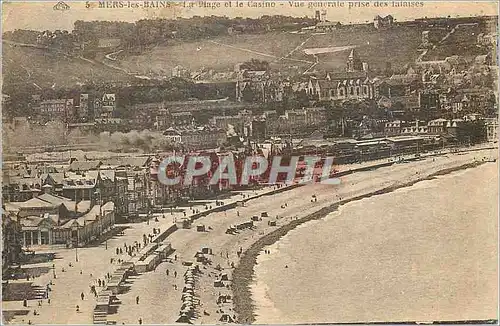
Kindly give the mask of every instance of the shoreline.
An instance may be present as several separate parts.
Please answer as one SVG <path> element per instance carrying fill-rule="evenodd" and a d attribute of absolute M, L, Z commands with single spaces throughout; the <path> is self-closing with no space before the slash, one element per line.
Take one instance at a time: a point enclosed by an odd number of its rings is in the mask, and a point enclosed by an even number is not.
<path fill-rule="evenodd" d="M 291 230 L 304 223 L 314 220 L 320 219 L 335 211 L 341 206 L 350 202 L 356 201 L 378 195 L 389 193 L 401 188 L 410 187 L 417 183 L 428 180 L 432 180 L 439 176 L 449 174 L 458 171 L 477 167 L 489 162 L 487 161 L 477 161 L 443 169 L 421 178 L 401 184 L 393 185 L 388 187 L 340 201 L 320 209 L 315 212 L 297 220 L 293 220 L 274 231 L 263 236 L 251 245 L 248 249 L 244 251 L 239 262 L 232 273 L 233 279 L 232 286 L 234 310 L 238 317 L 238 323 L 250 324 L 255 322 L 255 304 L 252 297 L 251 284 L 253 282 L 254 268 L 257 262 L 257 257 L 261 252 L 264 247 L 271 245 L 278 241 Z"/>

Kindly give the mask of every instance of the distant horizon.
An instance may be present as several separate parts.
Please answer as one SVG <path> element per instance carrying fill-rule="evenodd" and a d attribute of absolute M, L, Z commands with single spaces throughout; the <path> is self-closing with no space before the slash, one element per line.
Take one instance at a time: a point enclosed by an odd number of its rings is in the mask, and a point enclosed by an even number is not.
<path fill-rule="evenodd" d="M 270 10 L 242 7 L 244 8 L 221 8 L 215 10 L 197 7 L 189 8 L 170 8 L 138 9 L 122 8 L 118 9 L 86 8 L 84 2 L 64 1 L 72 8 L 66 11 L 56 11 L 52 8 L 58 1 L 14 1 L 2 4 L 2 32 L 13 31 L 17 29 L 41 31 L 48 30 L 62 30 L 73 31 L 75 21 L 109 21 L 135 23 L 143 19 L 169 19 L 184 18 L 188 19 L 194 16 L 207 17 L 213 16 L 233 18 L 237 17 L 258 19 L 263 16 L 273 16 L 277 15 L 301 18 L 307 17 L 312 18 L 316 10 L 323 10 L 319 8 L 291 8 L 288 2 L 276 1 L 280 6 Z M 384 16 L 391 15 L 398 21 L 410 21 L 421 18 L 448 18 L 480 17 L 489 16 L 498 17 L 497 1 L 446 1 L 420 1 L 425 5 L 416 8 L 400 7 L 387 7 L 347 8 L 327 8 L 326 20 L 346 24 L 359 24 L 371 22 L 376 15 Z M 98 1 L 91 1 L 95 7 Z M 337 1 L 327 1 L 333 4 Z M 393 1 L 396 3 L 404 3 L 399 1 Z M 348 4 L 347 1 L 338 1 Z M 391 1 L 384 1 L 388 3 L 394 3 Z"/>

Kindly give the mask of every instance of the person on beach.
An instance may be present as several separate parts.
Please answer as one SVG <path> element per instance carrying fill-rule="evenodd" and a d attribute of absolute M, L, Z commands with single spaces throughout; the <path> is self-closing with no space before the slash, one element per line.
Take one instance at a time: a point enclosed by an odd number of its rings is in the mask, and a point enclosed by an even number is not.
<path fill-rule="evenodd" d="M 177 271 L 174 271 L 174 278 L 178 277 L 177 276 Z"/>
<path fill-rule="evenodd" d="M 139 321 L 139 325 L 142 325 L 142 321 L 143 323 L 142 318 L 139 318 L 138 323 Z"/>
<path fill-rule="evenodd" d="M 84 300 L 85 295 L 84 294 L 82 291 L 81 293 L 80 297 L 81 295 L 81 300 Z"/>
<path fill-rule="evenodd" d="M 167 268 L 166 273 L 166 275 L 169 276 L 169 270 Z"/>
<path fill-rule="evenodd" d="M 136 296 L 136 304 L 139 304 L 139 296 Z"/>

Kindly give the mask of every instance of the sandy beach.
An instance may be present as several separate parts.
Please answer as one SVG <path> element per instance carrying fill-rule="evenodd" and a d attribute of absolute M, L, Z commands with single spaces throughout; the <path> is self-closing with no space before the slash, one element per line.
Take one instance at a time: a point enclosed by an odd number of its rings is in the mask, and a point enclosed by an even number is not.
<path fill-rule="evenodd" d="M 210 226 L 211 231 L 202 233 L 196 232 L 196 228 L 178 230 L 167 239 L 176 250 L 177 260 L 163 263 L 153 272 L 143 274 L 134 279 L 130 289 L 127 293 L 120 295 L 122 303 L 119 307 L 114 319 L 119 323 L 136 323 L 139 317 L 146 323 L 174 323 L 178 317 L 181 305 L 182 279 L 173 277 L 172 271 L 177 271 L 181 275 L 188 269 L 180 262 L 195 260 L 194 256 L 203 246 L 213 249 L 212 264 L 204 267 L 201 275 L 196 279 L 195 294 L 200 303 L 197 317 L 193 322 L 199 324 L 204 323 L 218 323 L 223 312 L 236 317 L 237 321 L 243 323 L 255 322 L 255 308 L 250 287 L 252 283 L 256 258 L 263 248 L 272 244 L 285 235 L 288 231 L 309 220 L 322 218 L 336 209 L 339 204 L 390 191 L 413 184 L 421 180 L 431 178 L 435 175 L 478 165 L 477 161 L 485 157 L 497 156 L 497 150 L 484 150 L 479 152 L 445 155 L 354 174 L 343 177 L 340 185 L 311 184 L 270 196 L 266 196 L 247 202 L 246 206 L 222 212 L 213 213 L 194 222 Z M 254 215 L 259 215 L 265 211 L 270 215 L 255 224 L 255 229 L 242 231 L 236 235 L 229 235 L 224 232 L 231 225 L 247 221 Z M 218 264 L 232 281 L 230 287 L 220 288 L 214 287 L 214 282 L 219 272 L 215 268 Z M 217 304 L 218 294 L 229 294 L 234 296 L 233 301 L 227 304 Z M 361 239 L 370 237 L 370 230 L 366 229 L 364 234 L 358 234 Z M 139 295 L 143 304 L 133 304 L 134 298 Z M 277 226 L 268 226 L 270 220 L 276 221 Z M 237 253 L 240 249 L 243 253 L 240 260 Z M 311 199 L 313 195 L 318 197 L 317 203 Z M 311 251 L 315 248 L 306 247 Z M 236 268 L 231 268 L 232 263 Z"/>

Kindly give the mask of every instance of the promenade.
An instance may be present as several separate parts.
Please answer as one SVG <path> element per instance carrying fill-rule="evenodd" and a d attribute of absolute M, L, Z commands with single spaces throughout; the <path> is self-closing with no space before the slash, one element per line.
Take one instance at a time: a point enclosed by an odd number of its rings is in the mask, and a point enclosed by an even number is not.
<path fill-rule="evenodd" d="M 107 273 L 111 273 L 119 266 L 117 259 L 127 260 L 131 258 L 125 252 L 121 255 L 116 255 L 116 248 L 123 248 L 124 244 L 131 245 L 136 241 L 142 243 L 143 235 L 152 234 L 153 227 L 162 231 L 172 226 L 176 220 L 184 217 L 183 211 L 175 211 L 172 213 L 156 214 L 148 221 L 116 225 L 115 228 L 124 228 L 122 235 L 116 235 L 98 245 L 74 249 L 58 248 L 60 249 L 35 248 L 37 253 L 50 252 L 55 254 L 56 258 L 53 262 L 23 265 L 22 267 L 30 269 L 43 267 L 51 269 L 50 273 L 43 274 L 36 278 L 32 279 L 33 285 L 45 288 L 47 284 L 52 283 L 49 294 L 50 304 L 43 300 L 42 306 L 38 306 L 37 300 L 28 300 L 28 308 L 23 307 L 23 301 L 2 301 L 2 311 L 30 309 L 29 315 L 17 316 L 10 323 L 26 323 L 30 321 L 35 324 L 47 323 L 62 324 L 87 324 L 92 323 L 92 313 L 97 299 L 90 292 L 90 285 L 96 285 L 97 291 L 101 290 L 98 286 L 98 279 L 104 280 Z M 243 199 L 242 195 L 249 196 L 256 196 L 273 190 L 272 186 L 255 191 L 241 191 L 234 193 L 228 198 L 223 200 L 226 205 Z M 207 200 L 202 203 L 194 204 L 192 208 L 201 212 L 207 211 L 205 203 L 215 209 L 215 200 Z M 27 280 L 16 280 L 9 283 L 25 283 Z M 187 215 L 191 215 L 189 207 L 184 207 Z M 81 293 L 86 297 L 81 301 Z M 77 304 L 80 311 L 76 311 Z M 156 217 L 159 222 L 154 222 Z M 37 315 L 33 314 L 36 309 Z M 54 264 L 55 269 L 51 270 Z M 56 276 L 54 280 L 54 271 Z"/>

